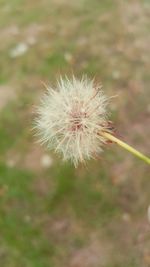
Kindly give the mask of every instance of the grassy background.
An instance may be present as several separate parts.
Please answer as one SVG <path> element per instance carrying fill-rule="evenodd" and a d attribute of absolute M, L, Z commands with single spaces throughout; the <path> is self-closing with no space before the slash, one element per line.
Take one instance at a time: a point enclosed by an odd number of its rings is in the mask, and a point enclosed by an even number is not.
<path fill-rule="evenodd" d="M 126 141 L 145 153 L 149 153 L 149 143 L 150 123 L 149 88 L 150 80 L 149 75 L 150 61 L 149 52 L 150 2 L 146 0 L 92 0 L 78 0 L 74 1 L 60 0 L 14 0 L 8 1 L 0 0 L 0 170 L 0 266 L 5 267 L 128 267 L 150 267 L 150 235 L 147 217 L 147 209 L 149 205 L 150 181 L 149 169 L 145 164 L 113 145 L 108 146 L 99 160 L 89 162 L 86 167 L 82 166 L 75 170 L 69 163 L 65 164 L 55 155 L 36 144 L 31 129 L 33 121 L 33 107 L 39 100 L 40 95 L 44 90 L 41 80 L 53 84 L 60 74 L 66 74 L 71 75 L 73 71 L 79 78 L 84 73 L 102 83 L 107 96 L 117 95 L 110 104 L 111 116 L 121 137 Z M 24 49 L 19 55 L 20 46 Z"/>

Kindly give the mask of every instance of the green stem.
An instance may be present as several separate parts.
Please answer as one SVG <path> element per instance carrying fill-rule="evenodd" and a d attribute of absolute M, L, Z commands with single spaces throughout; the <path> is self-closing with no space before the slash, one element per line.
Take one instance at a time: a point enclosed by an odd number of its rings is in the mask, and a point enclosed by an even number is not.
<path fill-rule="evenodd" d="M 150 158 L 149 158 L 138 151 L 129 145 L 119 139 L 107 132 L 103 132 L 103 134 L 102 135 L 109 140 L 116 143 L 122 147 L 127 150 L 131 153 L 133 154 L 147 163 L 150 164 Z"/>

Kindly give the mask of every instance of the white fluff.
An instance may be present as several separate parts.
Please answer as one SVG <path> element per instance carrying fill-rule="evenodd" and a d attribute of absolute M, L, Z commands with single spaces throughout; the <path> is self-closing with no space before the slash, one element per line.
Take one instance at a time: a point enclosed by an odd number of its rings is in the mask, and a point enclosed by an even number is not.
<path fill-rule="evenodd" d="M 65 160 L 71 160 L 76 167 L 79 162 L 82 162 L 95 156 L 102 150 L 102 145 L 106 142 L 105 138 L 100 135 L 101 131 L 105 131 L 107 127 L 106 109 L 107 97 L 103 95 L 103 92 L 100 87 L 94 85 L 94 81 L 84 77 L 80 80 L 76 79 L 74 76 L 70 79 L 66 78 L 58 81 L 56 89 L 48 88 L 46 93 L 43 97 L 40 105 L 37 110 L 38 115 L 36 121 L 36 127 L 42 143 L 47 143 L 48 147 L 62 154 Z"/>

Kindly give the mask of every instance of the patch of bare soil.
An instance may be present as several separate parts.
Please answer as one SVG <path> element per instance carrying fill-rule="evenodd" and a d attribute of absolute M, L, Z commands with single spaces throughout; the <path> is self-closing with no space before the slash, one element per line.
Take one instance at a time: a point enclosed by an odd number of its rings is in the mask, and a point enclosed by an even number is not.
<path fill-rule="evenodd" d="M 132 45 L 128 45 L 128 49 L 139 48 L 139 50 L 144 51 L 149 51 L 149 43 L 150 37 L 148 33 L 149 19 L 150 11 L 150 7 L 145 5 L 142 1 L 121 1 L 119 2 L 121 18 L 125 31 L 131 38 L 132 36 Z"/>
<path fill-rule="evenodd" d="M 44 168 L 48 168 L 53 164 L 53 160 L 51 156 L 48 154 L 44 153 L 44 152 L 43 148 L 39 145 L 38 145 L 34 144 L 36 145 L 31 146 L 30 150 L 28 152 L 25 156 L 23 164 L 24 167 L 31 170 L 35 171 L 39 171 L 43 169 Z"/>
<path fill-rule="evenodd" d="M 29 25 L 28 27 L 24 29 L 23 34 L 25 41 L 28 45 L 33 45 L 37 43 L 39 38 L 39 35 L 44 31 L 44 27 L 43 25 L 34 23 L 34 24 Z"/>
<path fill-rule="evenodd" d="M 17 97 L 16 90 L 10 86 L 6 85 L 0 85 L 0 110 L 2 110 L 9 102 L 13 100 Z"/>
<path fill-rule="evenodd" d="M 74 251 L 72 254 L 71 261 L 70 259 L 69 267 L 94 267 L 101 266 L 101 267 L 105 266 L 109 263 L 110 257 L 110 253 L 112 249 L 110 248 L 110 244 L 109 244 L 105 241 L 99 240 L 96 238 L 95 237 L 93 241 L 92 239 L 89 243 L 89 244 L 82 248 Z"/>
<path fill-rule="evenodd" d="M 150 230 L 149 232 L 150 227 L 146 219 L 147 218 L 135 219 L 127 213 L 123 213 L 122 219 L 117 222 L 113 222 L 110 226 L 111 230 L 111 232 L 109 228 L 110 233 L 110 235 L 112 231 L 114 237 L 115 237 L 114 243 L 115 245 L 114 249 L 113 258 L 118 265 L 116 266 L 122 266 L 123 261 L 126 267 L 130 262 L 130 265 L 132 261 L 138 265 L 135 266 L 140 267 L 149 267 L 150 261 L 150 249 L 149 251 L 150 243 Z"/>

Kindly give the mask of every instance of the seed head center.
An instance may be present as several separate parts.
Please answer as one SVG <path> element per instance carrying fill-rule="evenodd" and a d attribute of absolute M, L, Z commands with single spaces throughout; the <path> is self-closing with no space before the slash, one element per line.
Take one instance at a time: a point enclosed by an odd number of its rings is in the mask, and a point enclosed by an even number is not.
<path fill-rule="evenodd" d="M 84 108 L 79 108 L 81 109 L 77 108 L 79 109 L 73 109 L 70 114 L 70 121 L 71 125 L 70 129 L 72 132 L 79 131 L 84 131 L 82 130 L 86 127 L 85 126 L 83 122 L 83 119 L 87 117 L 87 113 Z"/>

